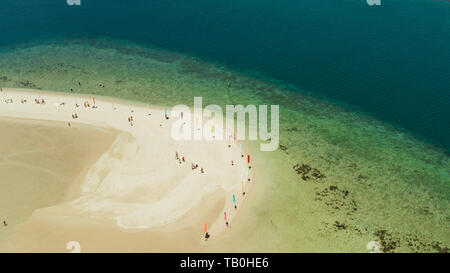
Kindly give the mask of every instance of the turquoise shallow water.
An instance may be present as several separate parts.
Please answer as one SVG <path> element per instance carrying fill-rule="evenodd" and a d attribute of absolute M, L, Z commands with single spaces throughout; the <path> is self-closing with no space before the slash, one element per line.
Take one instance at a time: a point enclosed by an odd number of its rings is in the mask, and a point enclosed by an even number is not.
<path fill-rule="evenodd" d="M 366 244 L 371 240 L 379 241 L 386 252 L 397 251 L 447 251 L 450 244 L 450 217 L 449 213 L 450 183 L 450 159 L 445 150 L 420 141 L 409 133 L 400 131 L 371 117 L 307 95 L 291 85 L 269 80 L 263 80 L 189 56 L 122 40 L 107 38 L 60 38 L 30 42 L 2 48 L 0 52 L 0 86 L 30 88 L 70 92 L 106 95 L 158 105 L 193 104 L 193 96 L 202 96 L 205 104 L 280 104 L 280 150 L 270 153 L 257 152 L 257 143 L 250 144 L 257 166 L 268 166 L 259 170 L 253 200 L 249 205 L 246 217 L 233 227 L 245 235 L 238 247 L 230 242 L 230 248 L 246 251 L 367 251 Z M 105 89 L 97 86 L 101 82 L 105 84 Z"/>

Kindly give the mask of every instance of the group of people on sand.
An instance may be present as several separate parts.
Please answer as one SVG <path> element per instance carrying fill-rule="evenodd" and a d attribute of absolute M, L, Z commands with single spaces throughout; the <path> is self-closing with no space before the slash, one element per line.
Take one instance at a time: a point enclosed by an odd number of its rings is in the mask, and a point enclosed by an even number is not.
<path fill-rule="evenodd" d="M 194 170 L 198 169 L 199 165 L 194 163 L 191 163 L 191 169 Z M 202 167 L 201 166 L 200 171 L 203 175 L 204 171 L 204 168 Z"/>
<path fill-rule="evenodd" d="M 36 104 L 46 104 L 45 100 L 42 98 L 36 98 L 35 101 Z"/>
<path fill-rule="evenodd" d="M 131 126 L 135 125 L 133 123 L 134 119 L 133 121 L 133 116 L 129 116 L 128 119 L 129 124 L 130 122 L 130 126 Z"/>
<path fill-rule="evenodd" d="M 6 104 L 13 103 L 13 100 L 11 99 L 6 99 L 5 102 Z"/>
<path fill-rule="evenodd" d="M 186 161 L 184 156 L 180 156 L 176 150 L 175 159 L 181 164 L 186 162 Z M 199 165 L 195 163 L 191 163 L 191 169 L 194 170 L 198 169 L 199 167 Z M 200 167 L 200 172 L 203 174 L 205 172 L 203 167 Z"/>
<path fill-rule="evenodd" d="M 86 108 L 91 108 L 95 109 L 98 108 L 95 104 L 91 107 L 91 106 L 89 102 L 90 101 L 84 101 L 83 106 Z M 75 106 L 78 107 L 79 107 L 78 103 L 76 103 Z"/>

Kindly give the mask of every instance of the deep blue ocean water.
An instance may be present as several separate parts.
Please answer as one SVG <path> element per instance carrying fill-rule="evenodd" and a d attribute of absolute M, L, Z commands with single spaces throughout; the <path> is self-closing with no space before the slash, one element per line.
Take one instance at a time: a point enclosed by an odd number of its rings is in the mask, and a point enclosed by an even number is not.
<path fill-rule="evenodd" d="M 88 36 L 105 35 L 144 43 L 197 56 L 206 60 L 224 64 L 234 69 L 257 72 L 270 78 L 290 83 L 307 92 L 353 107 L 415 134 L 435 144 L 450 147 L 450 0 L 381 0 L 381 6 L 370 6 L 363 0 L 136 0 L 132 1 L 110 0 L 81 0 L 81 6 L 68 6 L 65 0 L 0 0 L 0 45 L 7 45 L 60 35 L 71 36 Z"/>

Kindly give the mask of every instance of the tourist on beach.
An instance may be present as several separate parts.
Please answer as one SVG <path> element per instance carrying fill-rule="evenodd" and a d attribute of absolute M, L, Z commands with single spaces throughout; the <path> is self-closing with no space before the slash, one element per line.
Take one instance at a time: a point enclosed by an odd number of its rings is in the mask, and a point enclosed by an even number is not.
<path fill-rule="evenodd" d="M 183 155 L 182 160 L 182 162 L 185 162 L 185 159 Z"/>
<path fill-rule="evenodd" d="M 205 235 L 205 241 L 207 241 L 210 237 L 210 236 L 208 232 L 206 232 Z"/>
<path fill-rule="evenodd" d="M 204 169 L 202 167 L 201 169 L 201 173 L 203 174 L 204 173 Z"/>
<path fill-rule="evenodd" d="M 4 227 L 5 226 L 6 227 L 8 225 L 5 219 L 3 222 Z"/>
<path fill-rule="evenodd" d="M 235 161 L 231 160 L 231 165 L 234 166 L 234 162 Z"/>

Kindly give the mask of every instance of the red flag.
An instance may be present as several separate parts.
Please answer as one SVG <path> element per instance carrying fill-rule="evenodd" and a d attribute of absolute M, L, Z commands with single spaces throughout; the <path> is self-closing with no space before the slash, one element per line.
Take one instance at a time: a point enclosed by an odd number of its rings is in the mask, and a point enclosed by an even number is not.
<path fill-rule="evenodd" d="M 250 163 L 250 155 L 248 155 L 248 163 Z"/>
<path fill-rule="evenodd" d="M 95 106 L 95 97 L 93 97 L 93 103 Z"/>
<path fill-rule="evenodd" d="M 225 211 L 224 213 L 224 218 L 225 222 L 227 220 L 227 216 Z"/>
<path fill-rule="evenodd" d="M 204 227 L 204 232 L 207 233 L 207 224 L 205 222 Z"/>

